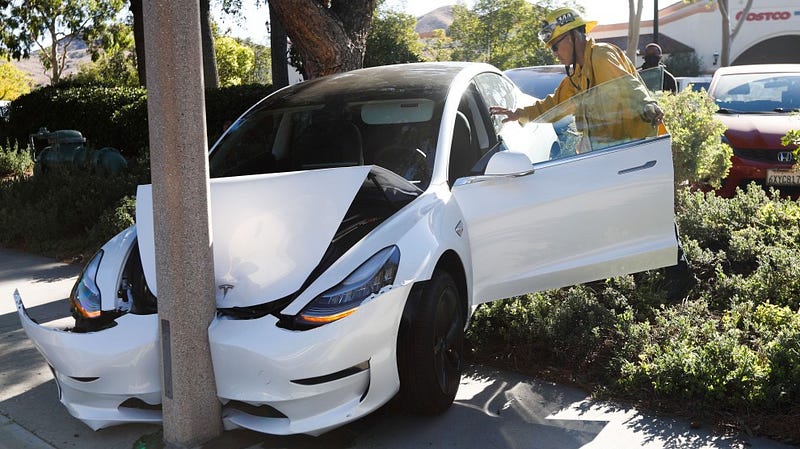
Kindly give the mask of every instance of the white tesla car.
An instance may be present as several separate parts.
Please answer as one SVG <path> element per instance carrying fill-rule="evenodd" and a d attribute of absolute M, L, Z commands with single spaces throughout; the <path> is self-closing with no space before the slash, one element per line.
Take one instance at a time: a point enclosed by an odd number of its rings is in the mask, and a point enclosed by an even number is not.
<path fill-rule="evenodd" d="M 673 223 L 673 186 L 670 141 L 667 135 L 598 143 L 584 124 L 571 128 L 572 139 L 557 139 L 550 122 L 580 111 L 570 104 L 524 127 L 488 115 L 489 105 L 517 108 L 526 97 L 499 71 L 490 65 L 467 63 L 425 63 L 364 69 L 313 80 L 279 90 L 252 107 L 233 124 L 209 152 L 217 312 L 208 332 L 217 391 L 227 428 L 242 427 L 272 434 L 319 434 L 370 413 L 398 394 L 410 409 L 428 414 L 445 411 L 454 399 L 462 371 L 464 330 L 475 307 L 487 301 L 675 264 L 677 247 Z M 61 401 L 71 414 L 94 429 L 127 422 L 160 422 L 161 386 L 151 186 L 140 186 L 137 196 L 137 224 L 111 239 L 88 263 L 69 297 L 76 326 L 66 330 L 37 325 L 28 315 L 18 292 L 14 296 L 24 330 L 54 370 Z"/>

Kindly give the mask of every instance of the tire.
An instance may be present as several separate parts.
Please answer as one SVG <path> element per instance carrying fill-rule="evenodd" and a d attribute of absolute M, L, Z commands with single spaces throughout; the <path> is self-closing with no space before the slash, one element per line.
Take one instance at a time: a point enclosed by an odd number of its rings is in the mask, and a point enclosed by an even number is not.
<path fill-rule="evenodd" d="M 444 271 L 437 271 L 430 281 L 413 290 L 406 305 L 398 339 L 398 365 L 400 380 L 399 398 L 405 409 L 413 413 L 426 414 L 437 414 L 446 411 L 452 404 L 459 386 L 463 369 L 465 313 L 464 301 L 452 276 Z"/>

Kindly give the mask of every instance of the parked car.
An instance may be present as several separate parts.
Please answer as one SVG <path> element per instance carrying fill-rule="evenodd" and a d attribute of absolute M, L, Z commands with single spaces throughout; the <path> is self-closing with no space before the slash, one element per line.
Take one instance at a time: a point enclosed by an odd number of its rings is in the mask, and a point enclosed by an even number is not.
<path fill-rule="evenodd" d="M 778 187 L 784 194 L 795 196 L 800 192 L 800 173 L 794 166 L 796 162 L 791 148 L 781 145 L 781 138 L 791 129 L 800 129 L 800 119 L 795 115 L 800 109 L 800 64 L 770 64 L 766 65 L 748 65 L 724 67 L 717 70 L 709 87 L 709 93 L 719 108 L 716 115 L 728 128 L 724 134 L 724 140 L 733 148 L 732 167 L 718 194 L 728 197 L 734 195 L 736 187 L 745 188 L 748 183 L 755 182 L 761 185 Z"/>
<path fill-rule="evenodd" d="M 208 331 L 217 394 L 222 404 L 226 428 L 241 427 L 272 434 L 321 433 L 373 412 L 396 395 L 414 412 L 443 413 L 453 402 L 463 369 L 464 331 L 474 309 L 482 302 L 676 264 L 677 243 L 674 229 L 671 149 L 668 135 L 625 140 L 604 146 L 567 148 L 552 156 L 552 123 L 543 120 L 524 127 L 488 114 L 490 104 L 514 109 L 525 96 L 496 67 L 475 63 L 422 63 L 362 69 L 303 82 L 274 92 L 237 119 L 209 152 L 217 314 Z M 14 297 L 24 330 L 53 369 L 62 402 L 70 413 L 94 429 L 127 422 L 160 422 L 161 394 L 158 307 L 151 185 L 138 187 L 136 225 L 115 236 L 88 262 L 70 296 L 76 326 L 65 330 L 39 325 L 30 318 L 18 291 Z M 588 90 L 586 103 L 600 97 Z"/>
<path fill-rule="evenodd" d="M 566 75 L 565 67 L 562 65 L 543 65 L 517 68 L 506 70 L 504 73 L 526 94 L 536 98 L 541 99 L 553 93 L 563 79 Z"/>
<path fill-rule="evenodd" d="M 679 92 L 691 86 L 692 90 L 697 91 L 706 90 L 707 92 L 713 76 L 704 76 L 686 77 L 678 76 L 680 77 L 675 77 L 677 86 L 677 91 Z"/>

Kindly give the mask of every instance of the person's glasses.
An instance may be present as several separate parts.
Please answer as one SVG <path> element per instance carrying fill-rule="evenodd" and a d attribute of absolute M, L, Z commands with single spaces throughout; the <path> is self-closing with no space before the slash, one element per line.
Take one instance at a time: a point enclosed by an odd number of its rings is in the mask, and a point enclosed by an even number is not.
<path fill-rule="evenodd" d="M 551 45 L 551 47 L 550 47 L 552 52 L 555 53 L 558 51 L 558 47 L 561 42 L 568 36 L 566 34 L 563 36 Z"/>

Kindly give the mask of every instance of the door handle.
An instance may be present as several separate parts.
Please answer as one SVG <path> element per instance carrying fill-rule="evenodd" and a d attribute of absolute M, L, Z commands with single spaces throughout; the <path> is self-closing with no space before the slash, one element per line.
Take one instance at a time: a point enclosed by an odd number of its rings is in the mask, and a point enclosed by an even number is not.
<path fill-rule="evenodd" d="M 657 161 L 655 160 L 651 160 L 639 166 L 629 168 L 618 171 L 618 174 L 621 175 L 641 170 L 643 170 L 651 168 L 656 165 Z"/>

